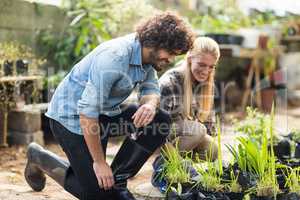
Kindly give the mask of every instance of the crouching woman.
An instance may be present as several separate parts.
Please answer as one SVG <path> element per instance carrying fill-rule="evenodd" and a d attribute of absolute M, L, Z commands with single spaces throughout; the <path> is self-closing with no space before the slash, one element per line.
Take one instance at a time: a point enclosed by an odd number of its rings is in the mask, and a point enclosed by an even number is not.
<path fill-rule="evenodd" d="M 171 143 L 176 143 L 179 151 L 194 151 L 193 155 L 198 155 L 200 159 L 205 160 L 215 160 L 217 157 L 217 146 L 211 135 L 214 134 L 214 116 L 213 111 L 214 89 L 214 82 L 215 68 L 220 56 L 220 52 L 218 44 L 212 39 L 205 37 L 198 37 L 195 41 L 192 48 L 182 62 L 173 68 L 164 73 L 162 77 L 159 79 L 159 83 L 161 91 L 161 107 L 168 112 L 171 116 L 173 124 L 173 132 L 170 136 Z"/>

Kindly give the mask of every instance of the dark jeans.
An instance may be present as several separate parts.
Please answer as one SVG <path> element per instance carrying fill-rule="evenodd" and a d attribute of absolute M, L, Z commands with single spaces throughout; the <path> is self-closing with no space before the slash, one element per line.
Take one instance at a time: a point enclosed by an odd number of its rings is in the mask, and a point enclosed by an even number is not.
<path fill-rule="evenodd" d="M 93 160 L 89 152 L 88 148 L 82 135 L 75 134 L 71 132 L 58 122 L 50 118 L 50 126 L 53 134 L 60 144 L 67 156 L 70 163 L 70 166 L 66 175 L 65 182 L 65 190 L 69 192 L 76 197 L 85 200 L 94 200 L 102 198 L 104 194 L 109 192 L 105 192 L 99 187 L 97 179 L 93 169 Z M 152 152 L 159 146 L 155 144 L 161 144 L 161 141 L 166 139 L 170 129 L 170 125 L 171 121 L 169 115 L 160 109 L 155 116 L 153 121 L 146 127 L 135 130 L 131 118 L 138 108 L 136 105 L 130 105 L 120 114 L 114 117 L 110 117 L 102 115 L 99 118 L 101 141 L 104 153 L 106 150 L 107 143 L 109 137 L 123 135 L 130 135 L 130 133 L 138 133 L 139 135 L 136 140 L 137 143 L 142 146 L 150 152 Z M 124 163 L 130 156 L 129 154 L 127 159 L 124 156 Z"/>

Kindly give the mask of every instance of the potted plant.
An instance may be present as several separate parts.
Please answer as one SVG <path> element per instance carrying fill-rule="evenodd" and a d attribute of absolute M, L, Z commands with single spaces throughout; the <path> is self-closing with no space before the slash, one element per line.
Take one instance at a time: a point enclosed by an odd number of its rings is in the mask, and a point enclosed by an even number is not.
<path fill-rule="evenodd" d="M 195 165 L 197 172 L 201 175 L 197 183 L 196 182 L 196 187 L 200 189 L 197 198 L 198 200 L 210 198 L 214 198 L 242 200 L 244 196 L 242 189 L 237 180 L 237 177 L 235 176 L 233 171 L 229 170 L 223 171 L 224 168 L 222 159 L 221 136 L 220 121 L 218 117 L 217 121 L 217 125 L 218 155 L 218 160 L 215 162 L 210 162 L 211 155 L 207 157 L 208 162 L 197 164 Z"/>
<path fill-rule="evenodd" d="M 16 71 L 18 75 L 28 75 L 28 71 L 29 63 L 27 60 L 23 59 L 18 59 L 16 62 Z"/>
<path fill-rule="evenodd" d="M 3 64 L 4 76 L 9 76 L 13 75 L 14 68 L 13 61 L 5 60 Z"/>
<path fill-rule="evenodd" d="M 164 178 L 167 182 L 166 199 L 170 200 L 173 199 L 192 199 L 194 195 L 195 194 L 191 191 L 192 187 L 192 184 L 190 179 L 189 168 L 191 164 L 184 160 L 180 154 L 177 148 L 173 148 L 169 146 L 165 146 L 163 150 L 164 164 L 164 169 L 162 175 L 161 173 L 161 178 Z"/>
<path fill-rule="evenodd" d="M 248 136 L 253 140 L 255 140 L 259 143 L 261 143 L 261 138 L 263 134 L 264 129 L 266 128 L 268 138 L 270 137 L 269 132 L 270 134 L 270 124 L 271 122 L 270 115 L 259 112 L 256 108 L 247 107 L 246 110 L 246 116 L 245 120 L 241 121 L 242 122 L 233 121 L 234 125 L 234 130 L 240 133 L 242 133 Z M 273 146 L 274 152 L 276 157 L 280 159 L 286 159 L 291 157 L 291 154 L 292 148 L 290 140 L 284 137 L 280 136 L 276 133 L 274 133 L 273 140 Z M 269 147 L 270 149 L 270 144 Z"/>

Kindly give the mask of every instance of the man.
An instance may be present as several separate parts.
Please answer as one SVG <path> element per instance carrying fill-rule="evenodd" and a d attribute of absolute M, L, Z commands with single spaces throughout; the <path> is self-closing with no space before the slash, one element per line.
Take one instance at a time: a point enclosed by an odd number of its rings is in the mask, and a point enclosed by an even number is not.
<path fill-rule="evenodd" d="M 193 42 L 194 35 L 183 20 L 174 14 L 167 12 L 158 14 L 138 26 L 135 33 L 106 42 L 101 44 L 74 66 L 72 70 L 59 85 L 50 103 L 46 114 L 50 119 L 51 130 L 66 154 L 69 162 L 63 160 L 54 154 L 33 143 L 28 148 L 28 160 L 25 171 L 25 177 L 29 185 L 36 191 L 41 191 L 45 186 L 45 174 L 49 175 L 67 191 L 76 197 L 82 200 L 111 199 L 134 199 L 133 195 L 127 190 L 127 179 L 135 175 L 155 150 L 163 144 L 169 132 L 170 118 L 166 113 L 159 109 L 159 90 L 157 81 L 156 70 L 162 70 L 177 55 L 186 53 L 190 48 Z M 110 166 L 106 163 L 105 154 L 108 137 L 116 135 L 127 135 L 124 141 Z M 130 105 L 122 108 L 121 104 L 128 96 L 138 86 L 139 96 L 139 105 Z M 133 134 L 136 138 L 128 137 Z"/>

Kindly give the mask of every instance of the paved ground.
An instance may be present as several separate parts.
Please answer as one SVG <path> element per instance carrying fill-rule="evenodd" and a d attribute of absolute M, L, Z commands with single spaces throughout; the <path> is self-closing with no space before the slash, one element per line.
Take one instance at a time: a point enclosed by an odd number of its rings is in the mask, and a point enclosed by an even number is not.
<path fill-rule="evenodd" d="M 44 191 L 38 193 L 32 191 L 30 187 L 26 183 L 23 177 L 23 170 L 26 162 L 25 155 L 26 150 L 25 147 L 12 147 L 4 149 L 0 149 L 0 200 L 73 200 L 74 198 L 66 192 L 64 192 L 62 188 L 49 178 L 47 180 L 47 185 Z M 154 158 L 152 156 L 136 177 L 129 182 L 129 187 L 133 192 L 137 192 L 144 197 L 139 198 L 141 199 L 154 199 L 146 196 L 159 196 L 159 193 L 149 184 L 152 171 L 151 164 Z M 296 128 L 300 129 L 300 109 L 294 109 L 276 116 L 276 127 L 285 133 L 289 129 Z M 232 144 L 235 136 L 232 131 L 228 122 L 227 125 L 223 127 L 222 144 Z M 65 156 L 58 145 L 52 144 L 45 147 L 62 156 Z M 108 154 L 112 157 L 118 149 L 118 143 L 111 143 L 108 148 Z M 223 147 L 224 157 L 228 159 L 228 154 Z M 225 118 L 227 122 L 231 115 L 227 114 Z"/>

